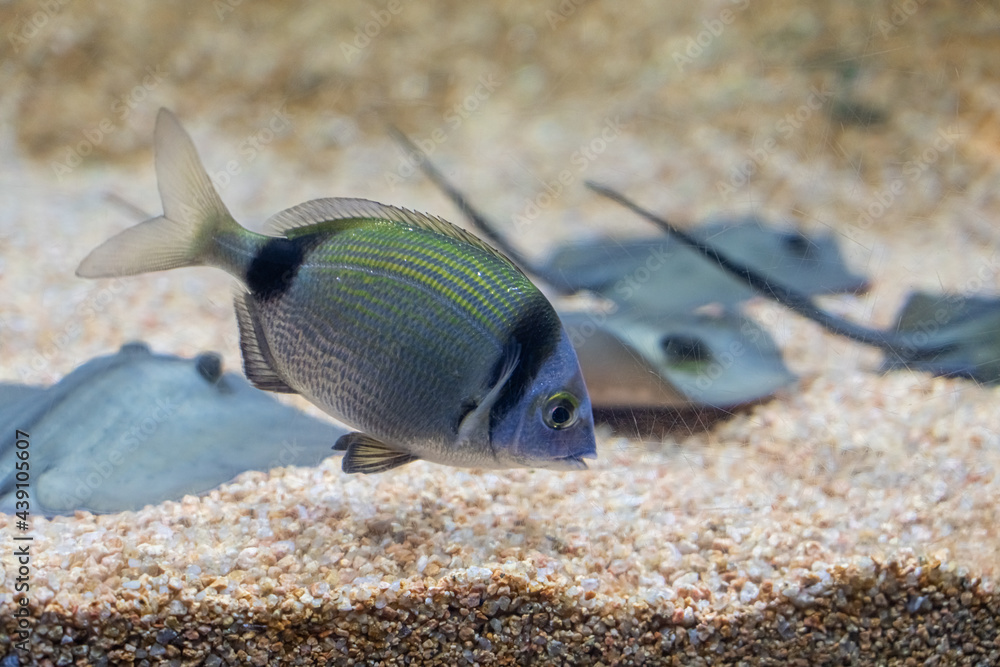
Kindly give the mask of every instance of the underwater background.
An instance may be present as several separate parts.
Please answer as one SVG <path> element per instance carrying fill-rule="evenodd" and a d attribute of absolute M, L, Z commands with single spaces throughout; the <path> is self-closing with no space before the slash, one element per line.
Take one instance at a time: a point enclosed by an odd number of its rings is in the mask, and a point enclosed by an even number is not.
<path fill-rule="evenodd" d="M 1000 289 L 1000 9 L 993 3 L 856 2 L 544 3 L 373 2 L 80 2 L 53 0 L 0 3 L 0 381 L 50 385 L 87 360 L 139 339 L 156 351 L 189 357 L 213 349 L 230 371 L 241 367 L 229 276 L 203 268 L 93 283 L 74 277 L 76 265 L 99 241 L 161 210 L 150 149 L 157 109 L 172 109 L 187 127 L 223 200 L 240 222 L 257 231 L 275 211 L 318 196 L 362 197 L 466 222 L 391 138 L 388 124 L 398 127 L 531 258 L 569 240 L 654 234 L 649 224 L 584 188 L 587 178 L 607 183 L 683 227 L 711 218 L 751 214 L 808 233 L 833 232 L 851 269 L 870 277 L 867 294 L 821 297 L 826 309 L 875 326 L 888 327 L 910 290 L 995 295 Z M 776 305 L 758 300 L 746 309 L 774 339 L 799 381 L 759 404 L 712 421 L 636 414 L 636 432 L 599 426 L 598 459 L 582 472 L 460 470 L 418 462 L 383 476 L 347 477 L 333 458 L 318 467 L 247 473 L 215 491 L 119 514 L 33 518 L 29 651 L 16 651 L 18 619 L 2 611 L 0 650 L 26 664 L 204 663 L 373 660 L 495 664 L 536 661 L 618 664 L 874 664 L 940 656 L 941 664 L 992 664 L 998 660 L 996 580 L 1000 421 L 997 388 L 906 371 L 880 375 L 878 353 L 836 337 Z M 0 608 L 16 610 L 16 562 L 0 557 Z M 296 396 L 280 400 L 322 418 L 321 412 Z"/>

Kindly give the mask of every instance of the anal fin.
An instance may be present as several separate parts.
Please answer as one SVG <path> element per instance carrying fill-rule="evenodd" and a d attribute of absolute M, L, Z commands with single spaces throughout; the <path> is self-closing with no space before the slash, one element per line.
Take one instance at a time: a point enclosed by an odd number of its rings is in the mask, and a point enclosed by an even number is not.
<path fill-rule="evenodd" d="M 418 459 L 419 457 L 392 449 L 385 444 L 363 433 L 353 432 L 340 437 L 332 449 L 336 451 L 344 451 L 345 455 L 342 463 L 342 470 L 347 474 L 360 473 L 367 474 L 383 472 L 402 466 Z"/>
<path fill-rule="evenodd" d="M 259 389 L 279 393 L 298 393 L 276 372 L 274 361 L 258 322 L 256 311 L 249 294 L 237 293 L 234 298 L 235 308 L 240 336 L 240 345 L 242 353 L 245 374 L 252 384 Z"/>

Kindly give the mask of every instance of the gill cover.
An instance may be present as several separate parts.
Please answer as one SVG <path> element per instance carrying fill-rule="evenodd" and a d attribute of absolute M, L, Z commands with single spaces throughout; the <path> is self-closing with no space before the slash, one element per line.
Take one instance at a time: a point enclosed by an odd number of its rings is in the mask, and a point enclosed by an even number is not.
<path fill-rule="evenodd" d="M 491 421 L 491 442 L 498 460 L 518 466 L 567 470 L 587 468 L 584 459 L 596 458 L 594 426 L 591 404 L 575 352 L 564 329 L 560 324 L 558 338 L 550 353 L 540 360 L 532 380 L 521 385 L 510 406 L 498 405 Z"/>

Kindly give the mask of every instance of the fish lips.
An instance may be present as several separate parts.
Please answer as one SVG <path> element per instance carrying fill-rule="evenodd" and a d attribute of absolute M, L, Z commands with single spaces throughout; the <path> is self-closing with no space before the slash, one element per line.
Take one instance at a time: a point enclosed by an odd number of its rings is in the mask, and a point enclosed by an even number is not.
<path fill-rule="evenodd" d="M 551 459 L 542 466 L 546 469 L 555 470 L 587 470 L 588 466 L 584 459 L 597 459 L 597 454 L 596 449 L 580 454 Z"/>
<path fill-rule="evenodd" d="M 597 459 L 596 443 L 591 442 L 590 446 L 573 454 L 557 457 L 517 456 L 507 458 L 505 467 L 516 467 L 562 471 L 585 470 L 589 468 L 584 459 Z"/>

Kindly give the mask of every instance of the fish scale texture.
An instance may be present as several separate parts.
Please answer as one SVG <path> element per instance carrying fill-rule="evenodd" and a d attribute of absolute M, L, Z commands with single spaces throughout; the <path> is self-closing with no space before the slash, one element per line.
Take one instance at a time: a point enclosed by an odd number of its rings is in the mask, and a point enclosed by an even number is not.
<path fill-rule="evenodd" d="M 490 387 L 491 375 L 513 332 L 512 324 L 527 307 L 548 307 L 538 290 L 515 268 L 496 256 L 433 232 L 412 229 L 399 224 L 383 223 L 343 232 L 325 240 L 308 253 L 293 285 L 279 297 L 261 301 L 257 308 L 277 364 L 287 376 L 296 378 L 296 388 L 353 422 L 380 425 L 374 435 L 395 442 L 434 438 L 443 433 L 455 434 L 465 403 L 482 399 Z"/>

